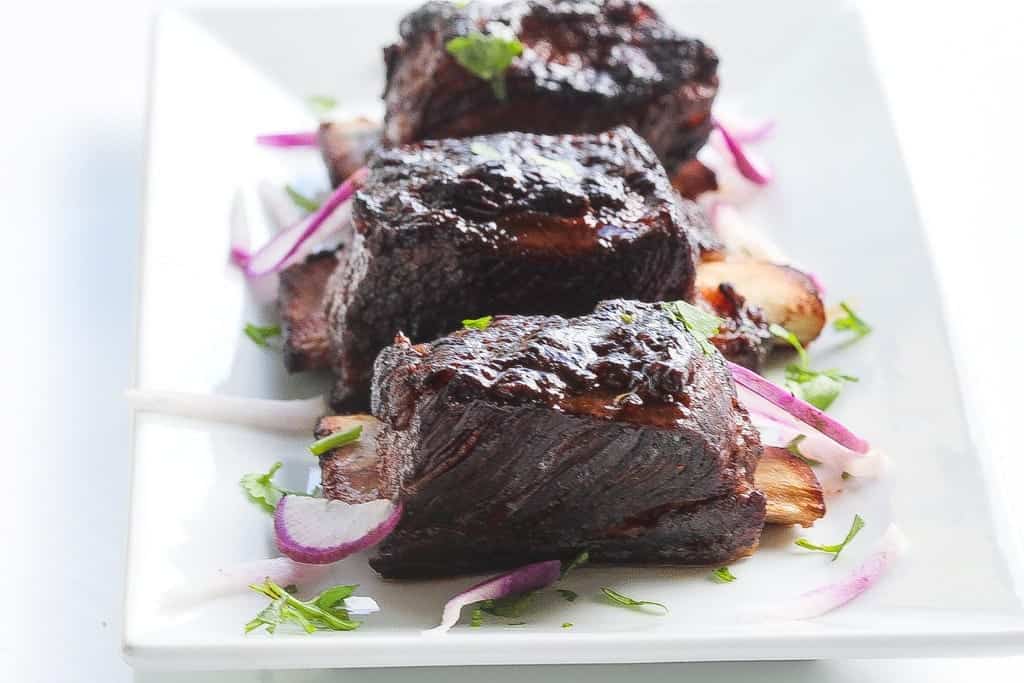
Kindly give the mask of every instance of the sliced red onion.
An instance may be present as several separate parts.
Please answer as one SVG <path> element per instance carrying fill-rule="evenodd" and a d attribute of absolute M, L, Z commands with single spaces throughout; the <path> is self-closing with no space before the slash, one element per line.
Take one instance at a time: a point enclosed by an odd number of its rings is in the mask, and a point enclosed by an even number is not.
<path fill-rule="evenodd" d="M 272 221 L 274 228 L 279 231 L 300 221 L 307 216 L 307 212 L 299 208 L 289 196 L 281 183 L 264 179 L 257 184 L 257 192 Z"/>
<path fill-rule="evenodd" d="M 244 196 L 240 190 L 235 195 L 232 205 L 229 225 L 231 246 L 230 253 L 231 261 L 240 267 L 244 268 L 250 257 L 249 247 L 250 243 L 250 231 Z"/>
<path fill-rule="evenodd" d="M 798 398 L 784 388 L 780 387 L 742 366 L 726 361 L 735 382 L 777 406 L 788 414 L 845 447 L 859 454 L 867 453 L 870 449 L 869 443 L 856 435 L 839 422 L 822 411 Z"/>
<path fill-rule="evenodd" d="M 905 536 L 895 524 L 890 524 L 872 552 L 857 569 L 838 581 L 813 589 L 783 603 L 764 606 L 755 609 L 752 616 L 764 619 L 798 620 L 815 618 L 843 606 L 856 598 L 875 585 L 891 566 L 893 562 L 905 553 L 907 542 Z"/>
<path fill-rule="evenodd" d="M 272 147 L 286 148 L 291 147 L 314 147 L 318 145 L 318 135 L 317 131 L 302 131 L 300 132 L 289 132 L 265 134 L 257 136 L 256 140 L 259 144 Z"/>
<path fill-rule="evenodd" d="M 294 585 L 301 586 L 319 581 L 331 568 L 326 565 L 313 565 L 299 563 L 285 557 L 278 557 L 244 563 L 221 569 L 205 579 L 191 580 L 165 593 L 162 597 L 162 602 L 165 607 L 176 609 L 183 609 L 205 601 L 234 594 L 247 592 L 249 584 L 260 583 L 268 579 L 282 586 Z"/>
<path fill-rule="evenodd" d="M 740 386 L 738 390 L 741 402 L 748 411 L 753 423 L 760 433 L 762 443 L 767 446 L 786 447 L 797 437 L 803 436 L 798 446 L 801 455 L 821 463 L 832 470 L 836 477 L 845 472 L 857 478 L 874 478 L 882 476 L 886 469 L 888 460 L 884 454 L 874 449 L 864 454 L 858 453 L 837 443 L 829 438 L 801 423 L 797 422 L 788 414 L 759 396 Z"/>
<path fill-rule="evenodd" d="M 737 169 L 744 178 L 758 185 L 768 184 L 772 178 L 772 174 L 766 163 L 758 159 L 753 155 L 745 150 L 742 145 L 720 121 L 714 120 L 713 125 L 721 135 Z"/>
<path fill-rule="evenodd" d="M 452 597 L 445 605 L 440 625 L 423 633 L 434 635 L 444 634 L 457 624 L 462 608 L 468 605 L 485 600 L 497 599 L 520 594 L 545 587 L 555 582 L 561 576 L 561 564 L 557 559 L 529 564 L 502 575 L 497 576 L 475 585 L 467 590 Z"/>
<path fill-rule="evenodd" d="M 388 535 L 399 522 L 402 512 L 402 504 L 382 499 L 352 505 L 342 501 L 304 496 L 286 495 L 278 503 L 274 518 L 275 538 L 280 551 L 292 560 L 312 564 L 326 564 L 336 562 L 354 553 L 376 544 Z"/>
<path fill-rule="evenodd" d="M 127 401 L 135 410 L 167 414 L 254 427 L 270 430 L 308 433 L 313 429 L 318 419 L 327 413 L 327 406 L 323 396 L 297 400 L 282 400 L 258 399 L 230 396 L 163 391 L 137 390 L 126 391 Z"/>
<path fill-rule="evenodd" d="M 776 122 L 773 120 L 766 120 L 749 126 L 745 126 L 732 122 L 727 125 L 733 139 L 742 144 L 755 144 L 766 139 L 774 134 L 776 127 Z"/>
<path fill-rule="evenodd" d="M 280 232 L 250 258 L 245 270 L 247 277 L 257 277 L 277 272 L 287 266 L 303 245 L 314 238 L 321 238 L 341 228 L 345 221 L 335 220 L 338 209 L 362 186 L 369 171 L 364 167 L 354 173 L 336 189 L 332 193 L 315 212 L 287 229 Z"/>

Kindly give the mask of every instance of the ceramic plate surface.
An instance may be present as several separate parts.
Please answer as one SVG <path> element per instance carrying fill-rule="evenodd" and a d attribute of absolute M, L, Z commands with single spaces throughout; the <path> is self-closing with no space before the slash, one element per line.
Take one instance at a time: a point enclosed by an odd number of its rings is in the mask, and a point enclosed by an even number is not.
<path fill-rule="evenodd" d="M 825 542 L 842 537 L 857 512 L 868 525 L 836 564 L 793 547 L 794 530 L 770 530 L 756 556 L 732 566 L 738 580 L 725 586 L 708 581 L 706 570 L 617 568 L 580 570 L 568 583 L 581 600 L 540 602 L 522 626 L 458 627 L 444 638 L 423 638 L 420 631 L 436 624 L 444 601 L 472 579 L 409 583 L 380 581 L 359 555 L 339 563 L 330 582 L 357 583 L 383 607 L 352 633 L 243 635 L 242 627 L 264 604 L 256 594 L 240 594 L 179 614 L 160 608 L 165 589 L 233 564 L 274 554 L 269 518 L 242 497 L 237 480 L 280 459 L 288 485 L 303 486 L 312 462 L 304 447 L 308 439 L 186 419 L 140 413 L 136 418 L 125 637 L 125 654 L 137 667 L 258 668 L 676 661 L 934 655 L 1011 651 L 1024 643 L 1021 560 L 1006 549 L 1000 498 L 1000 455 L 975 451 L 968 434 L 930 262 L 898 147 L 855 11 L 839 1 L 808 0 L 784 3 L 666 3 L 662 13 L 679 29 L 706 39 L 721 55 L 722 104 L 779 121 L 776 136 L 763 147 L 779 177 L 749 211 L 800 262 L 814 265 L 834 301 L 849 297 L 874 325 L 874 334 L 852 346 L 829 334 L 812 349 L 818 366 L 836 366 L 859 377 L 831 410 L 890 454 L 891 471 L 882 481 L 855 483 L 830 501 L 828 517 L 805 534 Z M 155 34 L 139 313 L 137 381 L 140 388 L 283 398 L 313 396 L 326 386 L 324 378 L 287 376 L 276 353 L 257 347 L 239 333 L 245 321 L 273 321 L 273 306 L 260 303 L 226 259 L 232 210 L 259 216 L 254 187 L 261 177 L 324 184 L 323 174 L 309 154 L 265 150 L 252 143 L 257 133 L 312 127 L 304 101 L 309 94 L 334 93 L 348 110 L 379 115 L 383 78 L 380 47 L 393 39 L 402 7 L 369 3 L 329 9 L 206 10 L 162 15 Z M 854 567 L 889 522 L 897 521 L 911 542 L 907 557 L 874 589 L 847 607 L 814 621 L 770 624 L 738 621 L 737 612 L 753 602 L 796 595 Z M 602 585 L 670 606 L 667 617 L 614 608 L 593 597 Z M 265 224 L 253 220 L 253 243 L 265 239 Z"/>

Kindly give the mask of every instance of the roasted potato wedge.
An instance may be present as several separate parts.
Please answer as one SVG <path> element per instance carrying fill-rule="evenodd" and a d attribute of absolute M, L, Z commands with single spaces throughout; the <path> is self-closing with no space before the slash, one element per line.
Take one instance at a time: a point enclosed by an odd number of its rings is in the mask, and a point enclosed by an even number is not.
<path fill-rule="evenodd" d="M 761 308 L 768 322 L 780 325 L 793 332 L 802 343 L 806 344 L 818 337 L 826 322 L 825 308 L 819 291 L 810 277 L 795 268 L 763 261 L 747 260 L 706 261 L 697 266 L 696 288 L 707 297 L 713 297 L 720 284 L 729 282 L 748 303 Z"/>
<path fill-rule="evenodd" d="M 822 487 L 812 469 L 802 460 L 783 448 L 766 447 L 755 473 L 755 486 L 766 495 L 766 523 L 780 525 L 799 525 L 809 527 L 826 512 Z"/>

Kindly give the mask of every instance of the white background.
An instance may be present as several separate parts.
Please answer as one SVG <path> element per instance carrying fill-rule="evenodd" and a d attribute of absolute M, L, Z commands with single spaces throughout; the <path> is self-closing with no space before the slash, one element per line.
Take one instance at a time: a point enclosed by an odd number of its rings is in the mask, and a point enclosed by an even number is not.
<path fill-rule="evenodd" d="M 126 681 L 134 675 L 119 659 L 121 581 L 128 484 L 128 415 L 120 393 L 130 383 L 148 36 L 154 10 L 169 4 L 150 0 L 43 1 L 0 5 L 0 232 L 3 238 L 1 359 L 3 480 L 8 483 L 7 509 L 0 519 L 0 588 L 5 595 L 0 621 L 0 681 Z M 1022 464 L 1016 428 L 1020 422 L 1020 367 L 1024 228 L 1019 199 L 1024 192 L 1024 39 L 1024 10 L 1018 2 L 865 2 L 861 5 L 930 238 L 978 445 Z M 577 667 L 328 673 L 137 675 L 148 683 L 247 681 L 405 680 L 454 681 L 586 678 L 597 683 L 638 676 L 653 681 L 1020 681 L 1024 675 L 1024 657 L 1014 659 L 671 665 L 640 667 Z M 1024 502 L 1011 501 L 1017 522 L 1015 543 L 1024 538 Z M 188 471 L 168 484 L 166 505 L 175 505 L 174 488 L 188 485 Z"/>

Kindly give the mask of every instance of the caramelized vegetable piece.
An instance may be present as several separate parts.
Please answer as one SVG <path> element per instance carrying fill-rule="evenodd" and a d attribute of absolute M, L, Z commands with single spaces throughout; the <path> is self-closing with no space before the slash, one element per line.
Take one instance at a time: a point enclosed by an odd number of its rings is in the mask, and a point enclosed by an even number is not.
<path fill-rule="evenodd" d="M 766 495 L 766 524 L 813 526 L 814 522 L 824 516 L 826 509 L 821 485 L 810 466 L 784 448 L 766 447 L 755 472 L 755 486 Z"/>
<path fill-rule="evenodd" d="M 795 268 L 762 261 L 748 260 L 727 260 L 701 263 L 698 267 L 696 284 L 698 291 L 708 298 L 713 297 L 722 283 L 730 283 L 748 303 L 761 308 L 768 322 L 780 325 L 794 333 L 802 344 L 807 344 L 819 336 L 825 324 L 825 310 L 821 296 L 811 278 Z"/>

